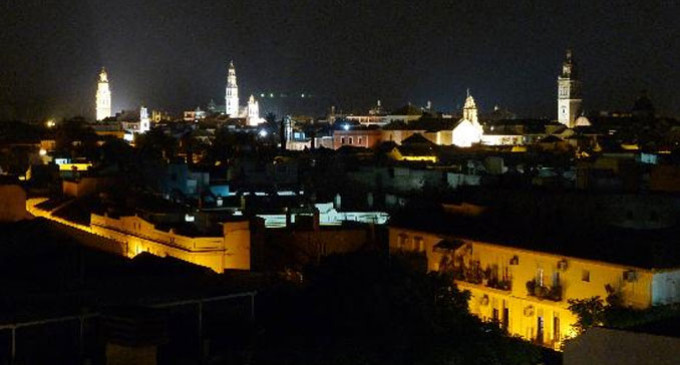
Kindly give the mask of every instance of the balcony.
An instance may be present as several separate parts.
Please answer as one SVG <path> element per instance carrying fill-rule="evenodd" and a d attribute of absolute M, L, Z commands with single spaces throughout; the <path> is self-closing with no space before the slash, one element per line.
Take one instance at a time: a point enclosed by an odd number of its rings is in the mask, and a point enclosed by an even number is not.
<path fill-rule="evenodd" d="M 505 279 L 491 278 L 487 280 L 486 286 L 494 289 L 507 291 L 511 291 L 512 287 L 512 283 L 510 279 Z"/>
<path fill-rule="evenodd" d="M 534 297 L 540 300 L 549 300 L 558 302 L 562 300 L 562 289 L 561 285 L 557 284 L 550 287 L 543 285 L 539 285 L 534 278 L 526 283 L 527 291 L 528 296 Z"/>
<path fill-rule="evenodd" d="M 512 287 L 511 280 L 506 278 L 500 279 L 495 271 L 489 268 L 482 270 L 478 262 L 474 262 L 469 267 L 461 263 L 452 269 L 454 278 L 456 280 L 478 285 L 482 285 L 497 290 L 510 291 Z"/>

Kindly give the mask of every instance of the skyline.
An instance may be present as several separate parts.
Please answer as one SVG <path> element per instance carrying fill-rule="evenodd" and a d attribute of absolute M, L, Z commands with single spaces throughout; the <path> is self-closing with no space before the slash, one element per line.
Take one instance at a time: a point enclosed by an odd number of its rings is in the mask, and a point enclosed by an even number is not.
<path fill-rule="evenodd" d="M 670 62 L 680 50 L 672 41 L 680 27 L 672 21 L 673 4 L 634 4 L 613 8 L 606 3 L 579 5 L 568 2 L 533 7 L 526 2 L 513 7 L 497 4 L 474 5 L 466 2 L 403 4 L 380 2 L 360 8 L 329 1 L 307 6 L 296 3 L 276 4 L 254 1 L 246 5 L 208 1 L 196 6 L 168 0 L 142 4 L 127 1 L 111 4 L 101 1 L 38 4 L 34 1 L 5 6 L 1 20 L 10 28 L 0 36 L 8 51 L 1 56 L 0 88 L 0 120 L 95 114 L 92 103 L 97 69 L 106 66 L 112 77 L 113 110 L 132 109 L 142 104 L 176 113 L 223 97 L 228 60 L 235 59 L 242 97 L 267 91 L 314 94 L 323 110 L 333 105 L 342 110 L 363 111 L 380 99 L 384 105 L 395 108 L 408 102 L 421 106 L 430 99 L 437 110 L 452 111 L 462 104 L 467 87 L 473 90 L 482 110 L 490 110 L 497 104 L 522 116 L 555 118 L 556 80 L 566 48 L 572 48 L 582 74 L 585 112 L 629 109 L 642 90 L 647 90 L 659 113 L 677 117 L 679 92 L 672 86 L 680 82 L 680 73 Z M 53 22 L 70 24 L 53 32 Z M 263 98 L 262 114 L 271 108 Z M 175 25 L 178 18 L 186 20 Z"/>

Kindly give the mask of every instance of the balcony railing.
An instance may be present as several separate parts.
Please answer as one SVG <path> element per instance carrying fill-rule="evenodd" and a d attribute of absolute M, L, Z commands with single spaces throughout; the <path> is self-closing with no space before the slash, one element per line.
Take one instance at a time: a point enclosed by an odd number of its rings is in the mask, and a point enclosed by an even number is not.
<path fill-rule="evenodd" d="M 487 287 L 499 290 L 510 291 L 512 287 L 512 283 L 510 279 L 499 279 L 497 275 L 493 275 L 490 269 L 483 270 L 477 265 L 467 266 L 461 265 L 453 268 L 454 279 L 478 285 L 483 285 Z"/>
<path fill-rule="evenodd" d="M 556 284 L 551 287 L 541 285 L 534 280 L 529 280 L 526 284 L 527 290 L 528 295 L 535 297 L 542 300 L 561 301 L 562 299 L 562 288 L 560 284 Z"/>

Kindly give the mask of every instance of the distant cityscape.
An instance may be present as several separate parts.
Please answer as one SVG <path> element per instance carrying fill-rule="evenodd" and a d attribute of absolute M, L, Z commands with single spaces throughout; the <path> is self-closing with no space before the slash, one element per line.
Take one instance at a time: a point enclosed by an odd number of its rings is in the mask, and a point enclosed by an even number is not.
<path fill-rule="evenodd" d="M 204 364 L 311 363 L 409 363 L 434 363 L 583 364 L 676 363 L 680 355 L 680 318 L 680 253 L 676 241 L 680 228 L 680 120 L 658 114 L 651 99 L 642 90 L 628 111 L 590 111 L 583 96 L 577 50 L 567 50 L 557 73 L 554 119 L 525 118 L 500 105 L 483 111 L 469 88 L 459 110 L 447 114 L 431 103 L 387 107 L 377 97 L 372 108 L 361 114 L 348 113 L 307 92 L 292 97 L 314 107 L 292 105 L 280 116 L 259 104 L 274 93 L 239 94 L 236 60 L 225 65 L 224 97 L 174 115 L 148 104 L 134 110 L 114 111 L 117 76 L 103 67 L 96 78 L 95 116 L 0 123 L 0 240 L 7 292 L 0 304 L 0 362 L 15 364 L 61 363 L 106 364 Z M 326 109 L 324 116 L 305 114 L 310 109 Z"/>

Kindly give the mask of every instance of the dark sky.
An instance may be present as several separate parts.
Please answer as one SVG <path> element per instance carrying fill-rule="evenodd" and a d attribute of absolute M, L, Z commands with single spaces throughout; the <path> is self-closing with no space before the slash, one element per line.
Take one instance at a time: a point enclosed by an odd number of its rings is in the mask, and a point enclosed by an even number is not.
<path fill-rule="evenodd" d="M 250 92 L 268 91 L 315 94 L 321 110 L 332 104 L 345 110 L 365 110 L 378 99 L 391 108 L 410 102 L 423 105 L 429 99 L 438 109 L 448 111 L 462 104 L 468 86 L 484 111 L 498 103 L 523 116 L 555 117 L 556 78 L 566 47 L 571 46 L 580 65 L 584 90 L 584 105 L 587 110 L 628 109 L 641 90 L 646 89 L 659 110 L 666 115 L 680 115 L 680 4 L 676 1 L 478 1 L 451 1 L 261 0 L 237 1 L 219 0 L 0 0 L 0 119 L 82 115 L 92 117 L 96 75 L 102 65 L 109 69 L 114 110 L 145 106 L 176 112 L 223 99 L 227 63 L 232 58 L 236 62 L 242 105 Z"/>

